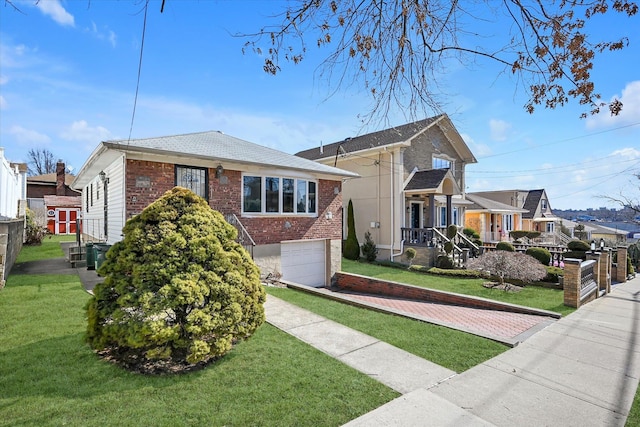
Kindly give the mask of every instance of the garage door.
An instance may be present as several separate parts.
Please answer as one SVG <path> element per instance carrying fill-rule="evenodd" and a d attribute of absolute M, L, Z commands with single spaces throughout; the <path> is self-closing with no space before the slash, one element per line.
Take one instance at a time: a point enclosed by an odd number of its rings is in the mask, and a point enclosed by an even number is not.
<path fill-rule="evenodd" d="M 283 279 L 292 282 L 315 287 L 322 287 L 325 283 L 326 260 L 325 253 L 325 240 L 303 240 L 301 241 L 282 242 L 281 247 L 281 266 Z"/>

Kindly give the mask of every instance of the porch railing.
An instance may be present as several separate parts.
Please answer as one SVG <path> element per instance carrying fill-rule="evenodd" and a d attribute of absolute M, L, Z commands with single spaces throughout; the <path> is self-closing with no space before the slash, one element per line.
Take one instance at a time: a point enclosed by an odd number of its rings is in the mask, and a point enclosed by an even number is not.
<path fill-rule="evenodd" d="M 246 229 L 235 214 L 231 213 L 225 215 L 225 220 L 230 224 L 234 226 L 238 231 L 238 235 L 237 240 L 249 253 L 252 259 L 254 255 L 253 250 L 256 245 L 254 241 Z"/>
<path fill-rule="evenodd" d="M 435 228 L 401 228 L 401 237 L 404 241 L 406 245 L 428 247 L 437 247 L 442 248 L 444 244 L 450 241 L 453 243 L 453 258 L 456 265 L 463 265 L 468 257 L 478 257 L 481 253 L 483 249 L 476 245 L 462 233 L 458 232 L 456 236 L 452 239 L 447 238 L 446 235 Z"/>

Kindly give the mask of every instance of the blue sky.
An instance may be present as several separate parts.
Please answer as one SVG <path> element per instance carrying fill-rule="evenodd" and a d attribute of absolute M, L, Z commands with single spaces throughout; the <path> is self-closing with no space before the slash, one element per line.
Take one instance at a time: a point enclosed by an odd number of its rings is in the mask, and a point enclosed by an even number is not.
<path fill-rule="evenodd" d="M 215 130 L 290 153 L 386 127 L 382 122 L 363 129 L 359 117 L 368 113 L 371 101 L 364 90 L 349 86 L 328 98 L 329 89 L 317 78 L 316 67 L 329 52 L 311 46 L 308 57 L 299 65 L 282 64 L 282 72 L 274 77 L 262 72 L 262 58 L 251 52 L 241 52 L 245 39 L 230 36 L 237 33 L 250 33 L 273 21 L 270 17 L 280 11 L 281 1 L 209 1 L 169 0 L 162 15 L 159 0 L 152 0 L 149 8 L 135 121 L 131 124 L 143 23 L 141 1 L 72 0 L 43 0 L 39 2 L 14 0 L 21 13 L 2 2 L 0 13 L 0 142 L 9 161 L 25 161 L 30 148 L 46 148 L 77 171 L 100 141 L 114 139 L 136 138 Z M 640 171 L 640 37 L 638 17 L 593 21 L 588 30 L 611 37 L 627 35 L 631 46 L 622 52 L 608 54 L 596 63 L 592 75 L 603 98 L 621 97 L 625 105 L 621 116 L 601 115 L 580 120 L 581 107 L 575 102 L 556 110 L 538 109 L 532 116 L 522 109 L 527 97 L 512 78 L 494 64 L 477 62 L 472 69 L 453 67 L 440 77 L 447 112 L 479 161 L 467 168 L 467 191 L 546 188 L 553 209 L 617 206 L 599 196 L 640 193 L 640 182 L 631 175 Z M 392 111 L 387 119 L 392 126 L 408 121 L 401 111 Z"/>

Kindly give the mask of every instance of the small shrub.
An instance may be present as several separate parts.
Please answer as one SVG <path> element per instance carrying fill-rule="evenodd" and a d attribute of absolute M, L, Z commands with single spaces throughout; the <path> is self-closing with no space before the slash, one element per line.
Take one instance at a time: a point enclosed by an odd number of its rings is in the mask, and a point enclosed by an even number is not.
<path fill-rule="evenodd" d="M 372 262 L 376 260 L 378 252 L 377 247 L 375 243 L 371 238 L 371 233 L 367 231 L 365 234 L 365 242 L 362 244 L 361 249 L 362 254 L 368 262 Z"/>
<path fill-rule="evenodd" d="M 627 256 L 627 273 L 628 275 L 632 275 L 636 273 L 635 272 L 632 262 L 631 257 Z"/>
<path fill-rule="evenodd" d="M 541 280 L 544 282 L 555 283 L 559 283 L 559 278 L 563 276 L 565 274 L 564 273 L 563 269 L 556 267 L 550 266 L 546 266 L 546 270 L 547 272 L 546 276 Z"/>
<path fill-rule="evenodd" d="M 360 247 L 356 236 L 354 214 L 352 201 L 350 199 L 348 204 L 347 219 L 347 238 L 345 242 L 344 247 L 343 256 L 348 259 L 357 261 L 360 256 Z"/>
<path fill-rule="evenodd" d="M 516 252 L 514 247 L 511 243 L 507 242 L 500 242 L 496 245 L 496 249 L 500 251 Z"/>
<path fill-rule="evenodd" d="M 453 269 L 454 267 L 454 263 L 452 259 L 452 258 L 447 255 L 439 255 L 436 260 L 436 267 L 437 267 L 441 269 Z"/>
<path fill-rule="evenodd" d="M 481 278 L 485 276 L 480 272 L 475 270 L 463 269 L 443 269 L 436 267 L 431 268 L 426 271 L 430 274 L 445 276 L 454 277 L 477 278 Z"/>
<path fill-rule="evenodd" d="M 547 249 L 543 248 L 536 247 L 532 247 L 527 249 L 525 253 L 537 259 L 541 264 L 546 266 L 550 264 L 551 258 L 551 253 Z"/>
<path fill-rule="evenodd" d="M 413 248 L 406 248 L 404 252 L 405 257 L 408 259 L 409 263 L 409 267 L 411 267 L 413 260 L 416 257 L 417 253 L 415 249 Z"/>
<path fill-rule="evenodd" d="M 447 227 L 447 238 L 452 239 L 457 236 L 458 231 L 458 229 L 457 225 L 453 224 L 452 224 Z"/>
<path fill-rule="evenodd" d="M 35 213 L 31 209 L 27 208 L 26 211 L 25 238 L 24 245 L 40 245 L 42 241 L 48 232 L 48 229 L 37 224 L 35 220 Z"/>
<path fill-rule="evenodd" d="M 584 241 L 580 240 L 572 240 L 567 244 L 567 248 L 571 251 L 590 251 L 590 244 Z"/>
<path fill-rule="evenodd" d="M 528 283 L 539 281 L 546 276 L 547 270 L 534 258 L 528 255 L 521 253 L 497 250 L 488 252 L 477 258 L 469 260 L 466 268 L 483 272 L 487 272 L 491 275 L 497 277 L 501 285 L 504 285 L 506 279 L 516 280 Z"/>
<path fill-rule="evenodd" d="M 462 232 L 466 236 L 471 240 L 478 239 L 480 239 L 480 236 L 478 232 L 471 228 L 468 227 L 464 228 Z"/>

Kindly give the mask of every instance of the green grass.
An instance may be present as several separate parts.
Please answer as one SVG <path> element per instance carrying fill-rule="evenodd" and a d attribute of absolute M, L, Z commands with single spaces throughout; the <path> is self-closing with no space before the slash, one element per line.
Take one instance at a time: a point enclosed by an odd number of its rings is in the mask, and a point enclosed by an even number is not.
<path fill-rule="evenodd" d="M 267 287 L 267 293 L 282 299 L 344 325 L 386 342 L 413 354 L 455 371 L 462 372 L 507 350 L 506 346 L 493 341 L 460 331 L 389 314 L 364 309 L 295 290 L 283 288 Z"/>
<path fill-rule="evenodd" d="M 16 261 L 18 263 L 44 259 L 64 257 L 65 255 L 61 248 L 60 242 L 75 241 L 75 235 L 49 235 L 44 238 L 41 245 L 24 245 Z"/>
<path fill-rule="evenodd" d="M 484 279 L 475 279 L 439 276 L 390 267 L 349 260 L 342 258 L 342 271 L 387 280 L 419 286 L 427 288 L 485 298 L 507 303 L 515 304 L 557 312 L 565 316 L 576 310 L 564 305 L 564 295 L 562 290 L 552 289 L 535 286 L 528 286 L 516 293 L 482 287 Z"/>
<path fill-rule="evenodd" d="M 84 292 L 76 275 L 13 275 L 8 278 L 6 287 L 0 291 L 0 426 L 112 426 L 181 426 L 185 425 L 238 426 L 336 426 L 341 425 L 397 397 L 398 393 L 267 324 L 262 325 L 250 339 L 238 345 L 222 359 L 200 371 L 175 376 L 147 376 L 131 373 L 99 359 L 83 341 L 86 324 L 84 307 L 90 296 Z"/>

